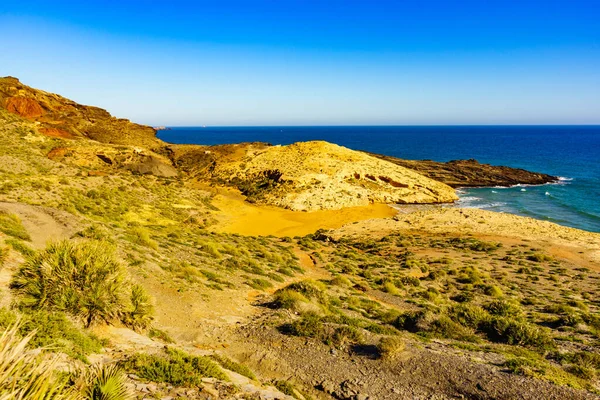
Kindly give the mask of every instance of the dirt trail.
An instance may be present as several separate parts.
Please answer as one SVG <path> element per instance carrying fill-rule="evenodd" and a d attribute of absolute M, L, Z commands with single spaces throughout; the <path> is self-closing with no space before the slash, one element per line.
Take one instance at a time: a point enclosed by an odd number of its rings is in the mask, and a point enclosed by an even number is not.
<path fill-rule="evenodd" d="M 59 210 L 19 203 L 0 202 L 0 210 L 12 213 L 18 215 L 21 220 L 23 225 L 30 235 L 32 246 L 37 249 L 44 248 L 48 241 L 58 240 L 71 237 L 78 229 L 79 223 L 73 215 L 65 213 Z"/>

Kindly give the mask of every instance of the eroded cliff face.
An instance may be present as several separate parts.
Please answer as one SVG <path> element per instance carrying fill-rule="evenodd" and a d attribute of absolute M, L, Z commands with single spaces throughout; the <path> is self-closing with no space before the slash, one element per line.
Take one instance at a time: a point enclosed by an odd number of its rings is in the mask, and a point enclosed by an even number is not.
<path fill-rule="evenodd" d="M 124 119 L 119 119 L 112 116 L 106 110 L 96 107 L 82 105 L 59 95 L 32 88 L 21 83 L 17 78 L 9 77 L 0 78 L 0 106 L 10 112 L 28 120 L 36 122 L 39 132 L 50 137 L 69 138 L 86 138 L 105 143 L 151 147 L 157 146 L 161 142 L 155 138 L 156 131 L 152 127 L 136 124 Z"/>
<path fill-rule="evenodd" d="M 288 146 L 277 146 L 262 148 L 249 147 L 243 158 L 216 160 L 211 172 L 214 178 L 237 186 L 255 201 L 299 211 L 310 211 L 367 205 L 371 203 L 443 203 L 456 201 L 457 197 L 453 189 L 444 184 L 425 177 L 411 170 L 341 146 L 321 141 L 295 143 Z"/>

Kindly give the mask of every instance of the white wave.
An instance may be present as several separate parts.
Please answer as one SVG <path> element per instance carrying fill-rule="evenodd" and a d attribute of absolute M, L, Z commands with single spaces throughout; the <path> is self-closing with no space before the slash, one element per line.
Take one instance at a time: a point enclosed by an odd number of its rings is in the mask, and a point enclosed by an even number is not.
<path fill-rule="evenodd" d="M 550 192 L 546 191 L 545 194 L 546 196 L 550 196 L 551 195 Z"/>
<path fill-rule="evenodd" d="M 508 203 L 502 202 L 490 202 L 492 203 L 484 204 L 477 207 L 483 209 L 484 209 L 501 207 L 506 205 Z"/>
<path fill-rule="evenodd" d="M 559 176 L 558 179 L 560 181 L 572 181 L 573 179 L 574 178 L 563 177 Z"/>
<path fill-rule="evenodd" d="M 526 192 L 526 190 L 527 189 L 523 188 L 519 190 L 522 192 Z"/>
<path fill-rule="evenodd" d="M 493 190 L 492 189 L 491 193 L 499 193 L 497 191 Z"/>
<path fill-rule="evenodd" d="M 482 199 L 480 197 L 470 196 L 466 196 L 464 197 L 459 198 L 458 203 L 463 202 L 467 203 L 468 202 L 472 202 L 477 201 Z"/>

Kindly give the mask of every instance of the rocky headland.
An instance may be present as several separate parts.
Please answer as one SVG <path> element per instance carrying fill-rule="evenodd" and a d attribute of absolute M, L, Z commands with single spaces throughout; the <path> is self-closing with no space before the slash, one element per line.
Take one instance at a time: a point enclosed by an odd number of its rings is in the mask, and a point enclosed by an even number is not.
<path fill-rule="evenodd" d="M 384 155 L 368 153 L 373 156 L 418 172 L 423 175 L 430 178 L 446 184 L 454 188 L 481 187 L 504 186 L 511 186 L 519 184 L 536 185 L 557 182 L 559 178 L 551 175 L 503 166 L 495 166 L 488 164 L 483 164 L 474 159 L 462 160 L 454 160 L 447 162 L 438 162 L 430 160 L 406 160 L 394 157 Z"/>

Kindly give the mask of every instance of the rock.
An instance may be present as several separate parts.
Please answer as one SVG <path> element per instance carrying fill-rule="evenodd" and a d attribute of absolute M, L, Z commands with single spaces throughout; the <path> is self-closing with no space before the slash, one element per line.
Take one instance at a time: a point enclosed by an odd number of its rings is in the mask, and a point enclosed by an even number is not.
<path fill-rule="evenodd" d="M 25 97 L 8 97 L 5 102 L 5 108 L 10 112 L 18 115 L 25 118 L 36 118 L 45 114 L 44 110 L 39 103 L 35 100 L 31 98 Z"/>
<path fill-rule="evenodd" d="M 215 158 L 211 178 L 225 181 L 237 186 L 253 201 L 282 207 L 297 211 L 310 211 L 368 205 L 372 203 L 444 203 L 458 200 L 454 190 L 445 184 L 433 180 L 411 170 L 360 152 L 322 141 L 294 143 L 288 146 L 256 147 L 248 146 L 237 157 L 225 156 Z"/>
<path fill-rule="evenodd" d="M 163 162 L 158 158 L 154 156 L 144 156 L 142 160 L 139 162 L 127 165 L 126 168 L 132 172 L 144 175 L 146 174 L 150 174 L 161 177 L 176 177 L 178 174 L 177 170 L 173 167 Z"/>
<path fill-rule="evenodd" d="M 543 184 L 558 181 L 558 178 L 550 175 L 514 168 L 503 166 L 494 166 L 487 164 L 482 164 L 473 159 L 465 160 L 456 160 L 444 163 L 428 160 L 405 160 L 394 157 L 370 153 L 366 153 L 373 156 L 387 161 L 413 170 L 432 179 L 442 182 L 454 188 L 465 187 L 508 186 L 519 184 Z"/>

